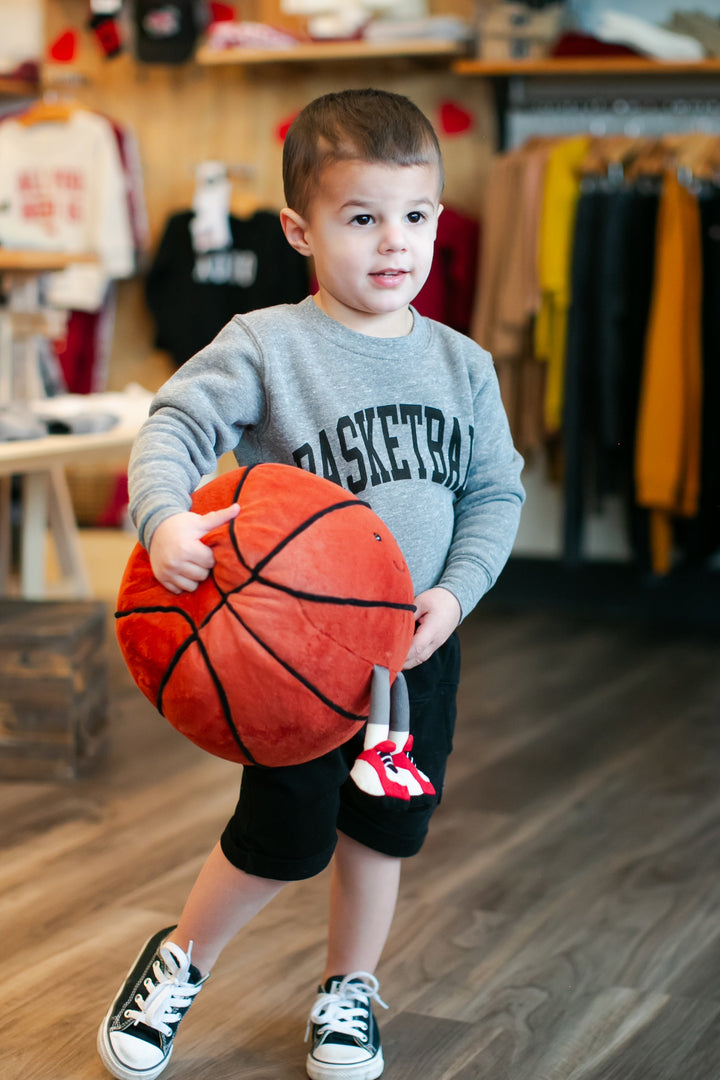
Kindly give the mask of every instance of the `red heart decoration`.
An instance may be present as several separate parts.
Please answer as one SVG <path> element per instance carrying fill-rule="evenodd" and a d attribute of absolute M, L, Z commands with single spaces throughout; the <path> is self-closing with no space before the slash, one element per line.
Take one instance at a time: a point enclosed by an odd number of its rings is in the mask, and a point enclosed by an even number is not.
<path fill-rule="evenodd" d="M 71 29 L 63 32 L 50 44 L 48 51 L 50 58 L 61 63 L 69 63 L 74 60 L 77 52 L 78 38 L 78 33 Z"/>
<path fill-rule="evenodd" d="M 296 112 L 279 123 L 276 128 L 276 136 L 279 142 L 284 142 L 289 129 L 298 113 Z"/>
<path fill-rule="evenodd" d="M 461 105 L 453 101 L 443 101 L 440 106 L 440 124 L 442 132 L 447 135 L 454 135 L 466 132 L 474 125 L 474 116 Z"/>
<path fill-rule="evenodd" d="M 236 13 L 233 5 L 225 3 L 215 2 L 215 0 L 211 0 L 210 7 L 210 14 L 211 22 L 235 21 L 236 17 Z"/>

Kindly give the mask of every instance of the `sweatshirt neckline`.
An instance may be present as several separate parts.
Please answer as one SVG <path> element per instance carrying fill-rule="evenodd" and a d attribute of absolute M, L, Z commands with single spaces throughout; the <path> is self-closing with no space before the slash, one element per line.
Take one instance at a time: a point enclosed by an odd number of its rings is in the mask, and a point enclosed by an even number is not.
<path fill-rule="evenodd" d="M 417 350 L 426 344 L 428 333 L 428 324 L 411 305 L 413 325 L 409 334 L 398 337 L 385 338 L 366 335 L 346 327 L 326 314 L 316 303 L 311 295 L 300 302 L 299 306 L 311 324 L 314 331 L 346 349 L 361 354 L 366 357 L 370 355 L 381 355 L 389 357 L 404 357 L 411 354 L 417 356 Z"/>

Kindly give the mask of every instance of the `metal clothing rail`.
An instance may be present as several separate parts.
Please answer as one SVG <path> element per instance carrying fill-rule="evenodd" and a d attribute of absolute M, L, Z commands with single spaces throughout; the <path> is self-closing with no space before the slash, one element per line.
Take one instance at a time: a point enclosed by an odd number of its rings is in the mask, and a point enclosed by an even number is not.
<path fill-rule="evenodd" d="M 657 136 L 667 132 L 703 131 L 720 134 L 720 98 L 717 80 L 691 77 L 668 80 L 656 75 L 641 81 L 618 78 L 574 78 L 569 76 L 533 79 L 518 74 L 508 80 L 503 122 L 505 147 L 514 148 L 533 135 L 571 134 L 585 131 L 593 135 L 618 134 Z"/>

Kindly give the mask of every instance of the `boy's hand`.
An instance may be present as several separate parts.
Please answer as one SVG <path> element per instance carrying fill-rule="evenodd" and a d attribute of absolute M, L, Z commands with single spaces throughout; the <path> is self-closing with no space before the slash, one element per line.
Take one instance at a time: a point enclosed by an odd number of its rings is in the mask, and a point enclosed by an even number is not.
<path fill-rule="evenodd" d="M 406 660 L 403 666 L 404 671 L 415 667 L 427 660 L 449 637 L 459 624 L 462 614 L 460 604 L 454 595 L 443 587 L 435 587 L 420 594 L 415 598 L 416 614 L 416 631 Z"/>
<path fill-rule="evenodd" d="M 175 514 L 163 521 L 153 533 L 148 552 L 152 570 L 157 580 L 170 592 L 176 594 L 195 591 L 199 583 L 207 578 L 216 560 L 211 548 L 202 542 L 202 538 L 210 531 L 225 524 L 237 516 L 240 509 L 237 503 L 201 516 L 189 511 Z"/>

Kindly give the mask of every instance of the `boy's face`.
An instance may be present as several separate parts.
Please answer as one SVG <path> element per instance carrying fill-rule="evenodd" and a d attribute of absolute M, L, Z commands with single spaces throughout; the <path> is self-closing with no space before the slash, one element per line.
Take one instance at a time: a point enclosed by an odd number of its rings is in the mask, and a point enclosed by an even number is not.
<path fill-rule="evenodd" d="M 314 268 L 319 287 L 315 300 L 324 312 L 351 329 L 374 336 L 403 336 L 411 330 L 412 319 L 408 306 L 420 290 L 430 271 L 439 213 L 439 171 L 436 165 L 399 166 L 346 159 L 325 166 L 306 218 L 286 208 L 281 215 L 288 240 L 299 251 L 314 258 Z"/>

